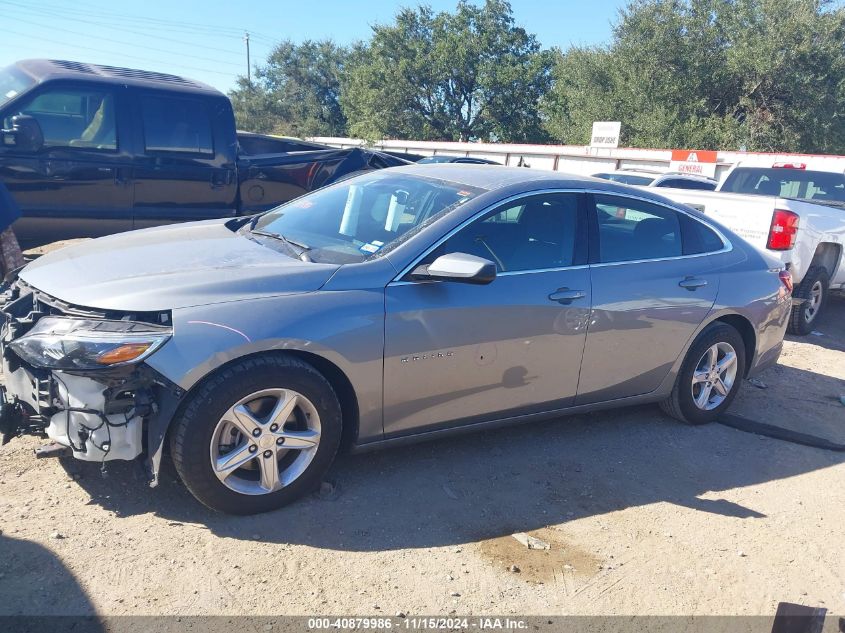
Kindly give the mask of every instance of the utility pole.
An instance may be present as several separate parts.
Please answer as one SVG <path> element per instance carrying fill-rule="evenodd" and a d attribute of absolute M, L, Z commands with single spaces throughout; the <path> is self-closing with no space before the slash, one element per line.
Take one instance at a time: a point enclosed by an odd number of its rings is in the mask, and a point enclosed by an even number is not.
<path fill-rule="evenodd" d="M 249 37 L 249 33 L 245 32 L 243 39 L 246 45 L 246 50 L 247 72 L 248 83 L 251 87 L 251 71 L 250 56 Z"/>

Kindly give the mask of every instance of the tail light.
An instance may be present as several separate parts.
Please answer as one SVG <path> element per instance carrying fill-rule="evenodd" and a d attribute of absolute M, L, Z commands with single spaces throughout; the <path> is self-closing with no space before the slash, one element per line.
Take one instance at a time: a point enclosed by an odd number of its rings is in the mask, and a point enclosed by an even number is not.
<path fill-rule="evenodd" d="M 772 165 L 773 168 L 778 168 L 795 169 L 802 170 L 806 169 L 806 164 L 804 163 L 780 162 L 777 162 Z"/>
<path fill-rule="evenodd" d="M 779 277 L 781 281 L 786 289 L 787 293 L 791 294 L 793 291 L 793 281 L 791 273 L 787 270 L 781 270 L 779 273 Z"/>
<path fill-rule="evenodd" d="M 799 216 L 791 211 L 785 210 L 775 210 L 772 219 L 767 244 L 767 248 L 773 250 L 791 250 L 795 244 L 799 221 Z"/>

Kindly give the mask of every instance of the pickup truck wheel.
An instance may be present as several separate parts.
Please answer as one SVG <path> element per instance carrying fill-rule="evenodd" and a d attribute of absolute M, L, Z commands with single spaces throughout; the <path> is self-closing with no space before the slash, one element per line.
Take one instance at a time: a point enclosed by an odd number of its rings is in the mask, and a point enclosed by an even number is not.
<path fill-rule="evenodd" d="M 191 493 L 201 502 L 212 509 L 231 514 L 253 514 L 277 509 L 301 497 L 317 487 L 334 459 L 341 439 L 341 409 L 336 395 L 329 382 L 309 364 L 292 357 L 269 356 L 246 359 L 220 371 L 205 383 L 186 405 L 171 431 L 171 452 L 177 472 Z"/>
<path fill-rule="evenodd" d="M 829 277 L 825 268 L 818 266 L 813 266 L 807 272 L 794 294 L 796 298 L 805 300 L 800 304 L 793 306 L 788 329 L 790 333 L 803 336 L 809 334 L 814 328 L 819 316 L 827 302 L 829 287 Z"/>
<path fill-rule="evenodd" d="M 704 329 L 691 345 L 682 365 L 671 394 L 660 406 L 668 415 L 688 424 L 699 425 L 715 421 L 729 406 L 738 393 L 744 375 L 745 361 L 745 346 L 742 337 L 735 328 L 727 324 L 717 322 Z"/>

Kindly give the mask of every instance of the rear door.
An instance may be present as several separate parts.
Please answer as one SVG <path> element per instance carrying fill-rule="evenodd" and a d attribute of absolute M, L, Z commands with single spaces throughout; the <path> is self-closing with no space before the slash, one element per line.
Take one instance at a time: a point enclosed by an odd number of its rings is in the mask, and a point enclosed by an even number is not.
<path fill-rule="evenodd" d="M 234 159 L 234 140 L 229 143 L 229 136 L 234 137 L 234 119 L 229 122 L 229 134 L 219 128 L 224 124 L 222 106 L 216 98 L 206 98 L 201 95 L 187 95 L 140 91 L 135 99 L 135 116 L 139 131 L 136 137 L 139 149 L 134 171 L 134 229 L 181 221 L 226 217 L 237 213 L 237 186 Z"/>
<path fill-rule="evenodd" d="M 676 210 L 639 199 L 616 195 L 591 195 L 591 280 L 593 299 L 576 404 L 587 404 L 649 393 L 659 386 L 693 334 L 712 308 L 718 291 L 719 276 L 706 252 L 715 252 L 725 247 L 720 237 L 698 221 Z"/>
<path fill-rule="evenodd" d="M 131 144 L 127 142 L 126 89 L 120 86 L 63 82 L 46 84 L 7 108 L 3 116 L 3 126 L 9 128 L 14 114 L 30 115 L 39 123 L 45 143 L 39 151 L 27 152 L 8 146 L 0 146 L 0 176 L 22 209 L 23 217 L 17 221 L 14 228 L 23 245 L 41 244 L 68 238 L 101 236 L 131 229 Z"/>

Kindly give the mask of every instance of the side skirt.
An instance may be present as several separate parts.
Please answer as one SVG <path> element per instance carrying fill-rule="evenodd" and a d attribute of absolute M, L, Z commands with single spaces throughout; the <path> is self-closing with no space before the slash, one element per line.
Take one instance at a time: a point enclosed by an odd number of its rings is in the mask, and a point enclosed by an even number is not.
<path fill-rule="evenodd" d="M 665 398 L 667 394 L 661 389 L 651 393 L 598 403 L 594 403 L 553 410 L 545 412 L 511 416 L 504 418 L 471 423 L 462 425 L 455 421 L 459 425 L 446 428 L 441 428 L 353 445 L 348 452 L 355 454 L 395 447 L 485 430 L 552 419 L 587 412 L 611 409 L 658 402 Z"/>

